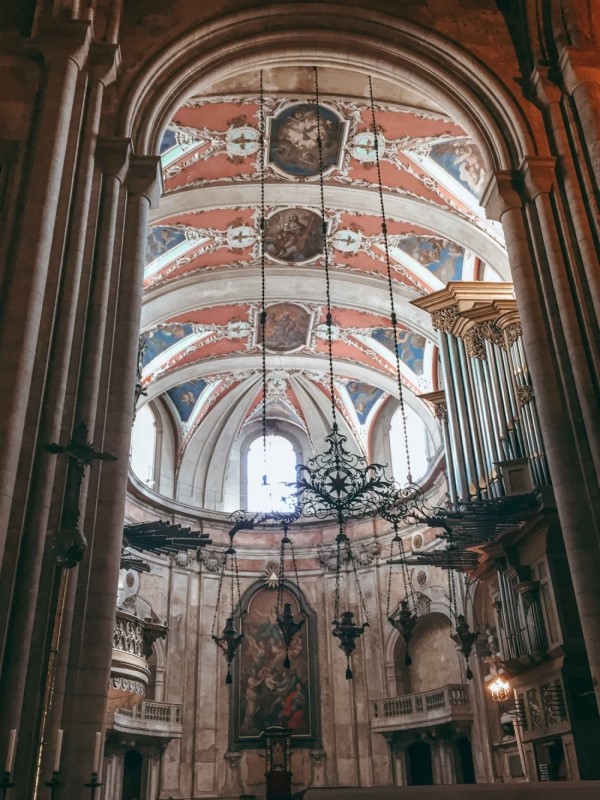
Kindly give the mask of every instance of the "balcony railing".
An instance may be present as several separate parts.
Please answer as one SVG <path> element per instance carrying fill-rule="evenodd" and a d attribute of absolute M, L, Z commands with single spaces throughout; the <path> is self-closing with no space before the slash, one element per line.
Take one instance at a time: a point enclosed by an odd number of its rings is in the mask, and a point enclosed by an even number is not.
<path fill-rule="evenodd" d="M 131 707 L 145 698 L 150 673 L 147 661 L 151 654 L 153 645 L 157 638 L 165 638 L 168 626 L 153 617 L 142 617 L 132 611 L 117 608 L 113 644 L 111 671 L 111 679 L 109 689 L 109 708 L 113 710 L 124 707 Z"/>
<path fill-rule="evenodd" d="M 441 724 L 453 721 L 467 721 L 473 718 L 467 685 L 461 684 L 451 684 L 428 692 L 381 699 L 372 701 L 372 715 L 371 726 L 373 730 L 382 733 Z"/>
<path fill-rule="evenodd" d="M 180 738 L 182 734 L 182 706 L 178 704 L 172 704 L 155 701 L 144 701 L 130 708 L 121 708 L 114 712 L 112 719 L 112 726 L 115 731 L 126 732 L 156 737 L 175 738 Z"/>

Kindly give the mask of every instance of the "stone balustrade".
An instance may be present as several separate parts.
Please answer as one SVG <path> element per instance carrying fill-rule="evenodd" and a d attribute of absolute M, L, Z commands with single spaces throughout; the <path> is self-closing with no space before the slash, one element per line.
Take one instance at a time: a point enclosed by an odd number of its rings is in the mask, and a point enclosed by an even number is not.
<path fill-rule="evenodd" d="M 180 738 L 182 734 L 182 705 L 147 700 L 129 708 L 120 708 L 112 713 L 112 727 L 115 731 L 137 735 L 167 738 Z"/>
<path fill-rule="evenodd" d="M 168 626 L 155 619 L 142 617 L 133 612 L 119 608 L 116 613 L 109 693 L 109 709 L 113 710 L 133 706 L 145 698 L 150 673 L 147 660 L 151 656 L 153 645 L 157 638 L 165 638 Z"/>
<path fill-rule="evenodd" d="M 459 721 L 470 721 L 473 716 L 470 700 L 468 686 L 463 684 L 449 684 L 441 688 L 423 693 L 404 695 L 391 698 L 385 698 L 372 701 L 371 727 L 374 731 L 383 733 Z"/>

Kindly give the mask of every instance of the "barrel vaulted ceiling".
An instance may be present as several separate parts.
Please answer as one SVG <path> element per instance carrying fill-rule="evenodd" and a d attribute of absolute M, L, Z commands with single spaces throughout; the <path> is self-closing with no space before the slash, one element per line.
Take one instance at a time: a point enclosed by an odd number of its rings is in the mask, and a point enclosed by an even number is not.
<path fill-rule="evenodd" d="M 346 428 L 356 445 L 369 453 L 372 424 L 391 396 L 397 394 L 393 343 L 370 108 L 367 99 L 333 90 L 365 88 L 365 80 L 323 72 L 321 97 L 327 238 L 323 241 L 320 211 L 316 118 L 311 70 L 286 68 L 266 75 L 265 249 L 267 312 L 266 338 L 268 419 L 302 429 L 317 450 L 327 430 L 328 393 L 323 246 L 328 248 L 331 269 L 336 403 Z M 262 397 L 260 330 L 260 220 L 261 174 L 258 75 L 248 75 L 211 96 L 191 97 L 175 114 L 164 135 L 161 148 L 165 192 L 148 232 L 142 329 L 144 339 L 143 380 L 148 400 L 164 405 L 177 432 L 177 463 L 184 463 L 190 443 L 221 425 L 231 447 L 259 420 Z M 437 387 L 437 352 L 429 318 L 409 301 L 444 287 L 448 281 L 508 278 L 507 265 L 500 227 L 486 220 L 477 201 L 486 181 L 482 157 L 464 130 L 428 101 L 414 96 L 410 90 L 377 84 L 376 116 L 396 309 L 400 321 L 399 338 L 402 377 L 411 405 L 431 421 L 428 407 L 416 397 Z"/>

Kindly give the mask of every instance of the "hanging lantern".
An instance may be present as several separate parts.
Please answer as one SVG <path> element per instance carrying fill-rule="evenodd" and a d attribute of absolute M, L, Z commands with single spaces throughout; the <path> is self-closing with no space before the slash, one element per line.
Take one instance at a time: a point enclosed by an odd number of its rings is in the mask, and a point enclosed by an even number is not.
<path fill-rule="evenodd" d="M 463 614 L 456 615 L 456 631 L 451 637 L 464 657 L 467 664 L 467 669 L 466 676 L 469 681 L 474 677 L 469 665 L 469 659 L 473 646 L 479 635 L 478 631 L 472 632 Z"/>
<path fill-rule="evenodd" d="M 369 623 L 365 622 L 361 625 L 354 624 L 354 614 L 350 611 L 341 612 L 341 619 L 334 620 L 333 625 L 332 635 L 340 640 L 340 648 L 345 653 L 347 661 L 346 678 L 348 680 L 353 678 L 353 674 L 350 665 L 350 659 L 351 655 L 356 648 L 356 641 L 363 633 L 366 628 L 369 627 Z"/>
<path fill-rule="evenodd" d="M 235 549 L 230 545 L 227 551 L 220 572 L 216 605 L 212 628 L 211 637 L 224 654 L 227 664 L 226 685 L 232 684 L 231 665 L 243 637 L 243 633 L 237 633 L 235 626 L 235 618 L 236 608 L 241 609 L 241 599 L 237 558 Z M 227 618 L 221 637 L 215 634 L 216 625 L 219 612 L 226 566 L 230 561 L 230 613 Z M 235 591 L 237 587 L 237 607 L 235 600 Z"/>
<path fill-rule="evenodd" d="M 277 621 L 286 649 L 286 653 L 283 664 L 284 668 L 288 669 L 291 665 L 289 657 L 289 648 L 295 635 L 302 627 L 304 623 L 304 618 L 296 622 L 291 611 L 291 603 L 284 603 L 283 612 L 277 614 Z"/>
<path fill-rule="evenodd" d="M 416 610 L 416 604 L 406 561 L 403 541 L 398 532 L 398 522 L 394 521 L 394 527 L 395 535 L 391 541 L 390 547 L 388 581 L 387 592 L 387 605 L 386 614 L 390 623 L 399 633 L 402 637 L 405 645 L 405 665 L 409 666 L 413 663 L 409 653 L 409 644 L 412 637 L 412 632 L 418 621 Z M 395 563 L 400 563 L 405 597 L 400 603 L 400 607 L 395 613 L 391 613 L 392 568 Z M 398 561 L 394 561 L 394 545 L 398 546 Z M 410 609 L 409 598 L 412 602 L 413 610 Z"/>
<path fill-rule="evenodd" d="M 405 599 L 400 602 L 400 609 L 393 615 L 388 616 L 389 621 L 402 637 L 405 645 L 405 657 L 404 664 L 409 667 L 412 663 L 412 659 L 409 653 L 409 644 L 412 637 L 412 632 L 418 621 L 416 613 L 410 610 L 408 600 Z"/>
<path fill-rule="evenodd" d="M 222 634 L 219 638 L 213 634 L 212 638 L 221 649 L 225 656 L 227 662 L 228 668 L 226 679 L 226 684 L 232 684 L 231 665 L 238 647 L 243 639 L 243 633 L 238 634 L 234 625 L 234 617 L 232 616 L 227 618 Z"/>
<path fill-rule="evenodd" d="M 298 585 L 298 576 L 293 544 L 287 535 L 288 531 L 287 525 L 284 525 L 284 535 L 281 542 L 277 609 L 277 621 L 284 643 L 286 652 L 283 664 L 284 668 L 288 669 L 291 665 L 289 657 L 289 649 L 295 635 L 302 627 L 304 623 L 304 617 L 301 617 L 300 622 L 295 622 L 292 612 L 290 603 L 283 603 L 283 592 L 285 580 L 285 547 L 289 544 L 291 551 L 296 585 Z"/>
<path fill-rule="evenodd" d="M 350 664 L 350 656 L 356 648 L 356 641 L 364 632 L 369 625 L 368 616 L 361 589 L 355 560 L 352 552 L 349 539 L 340 528 L 336 541 L 336 567 L 334 613 L 332 635 L 340 640 L 340 648 L 345 653 L 347 662 L 346 673 L 346 680 L 353 679 L 353 673 Z M 352 565 L 355 580 L 363 614 L 366 621 L 360 625 L 354 623 L 354 615 L 352 611 L 345 611 L 340 613 L 340 583 L 342 559 L 342 544 L 345 548 L 346 561 Z"/>

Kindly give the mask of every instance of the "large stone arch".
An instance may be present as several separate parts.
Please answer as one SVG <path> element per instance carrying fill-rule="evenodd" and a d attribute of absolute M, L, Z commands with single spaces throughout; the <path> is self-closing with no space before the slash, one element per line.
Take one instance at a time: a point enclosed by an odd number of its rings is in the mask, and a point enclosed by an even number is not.
<path fill-rule="evenodd" d="M 409 22 L 377 12 L 333 4 L 293 4 L 238 12 L 207 22 L 177 38 L 145 63 L 130 84 L 124 98 L 116 132 L 121 136 L 131 137 L 136 151 L 141 154 L 157 153 L 163 130 L 183 99 L 230 75 L 274 64 L 335 65 L 393 80 L 407 81 L 441 104 L 456 121 L 464 127 L 480 147 L 489 170 L 516 168 L 525 156 L 547 151 L 545 140 L 535 133 L 514 96 L 498 76 L 466 50 L 443 36 Z"/>

